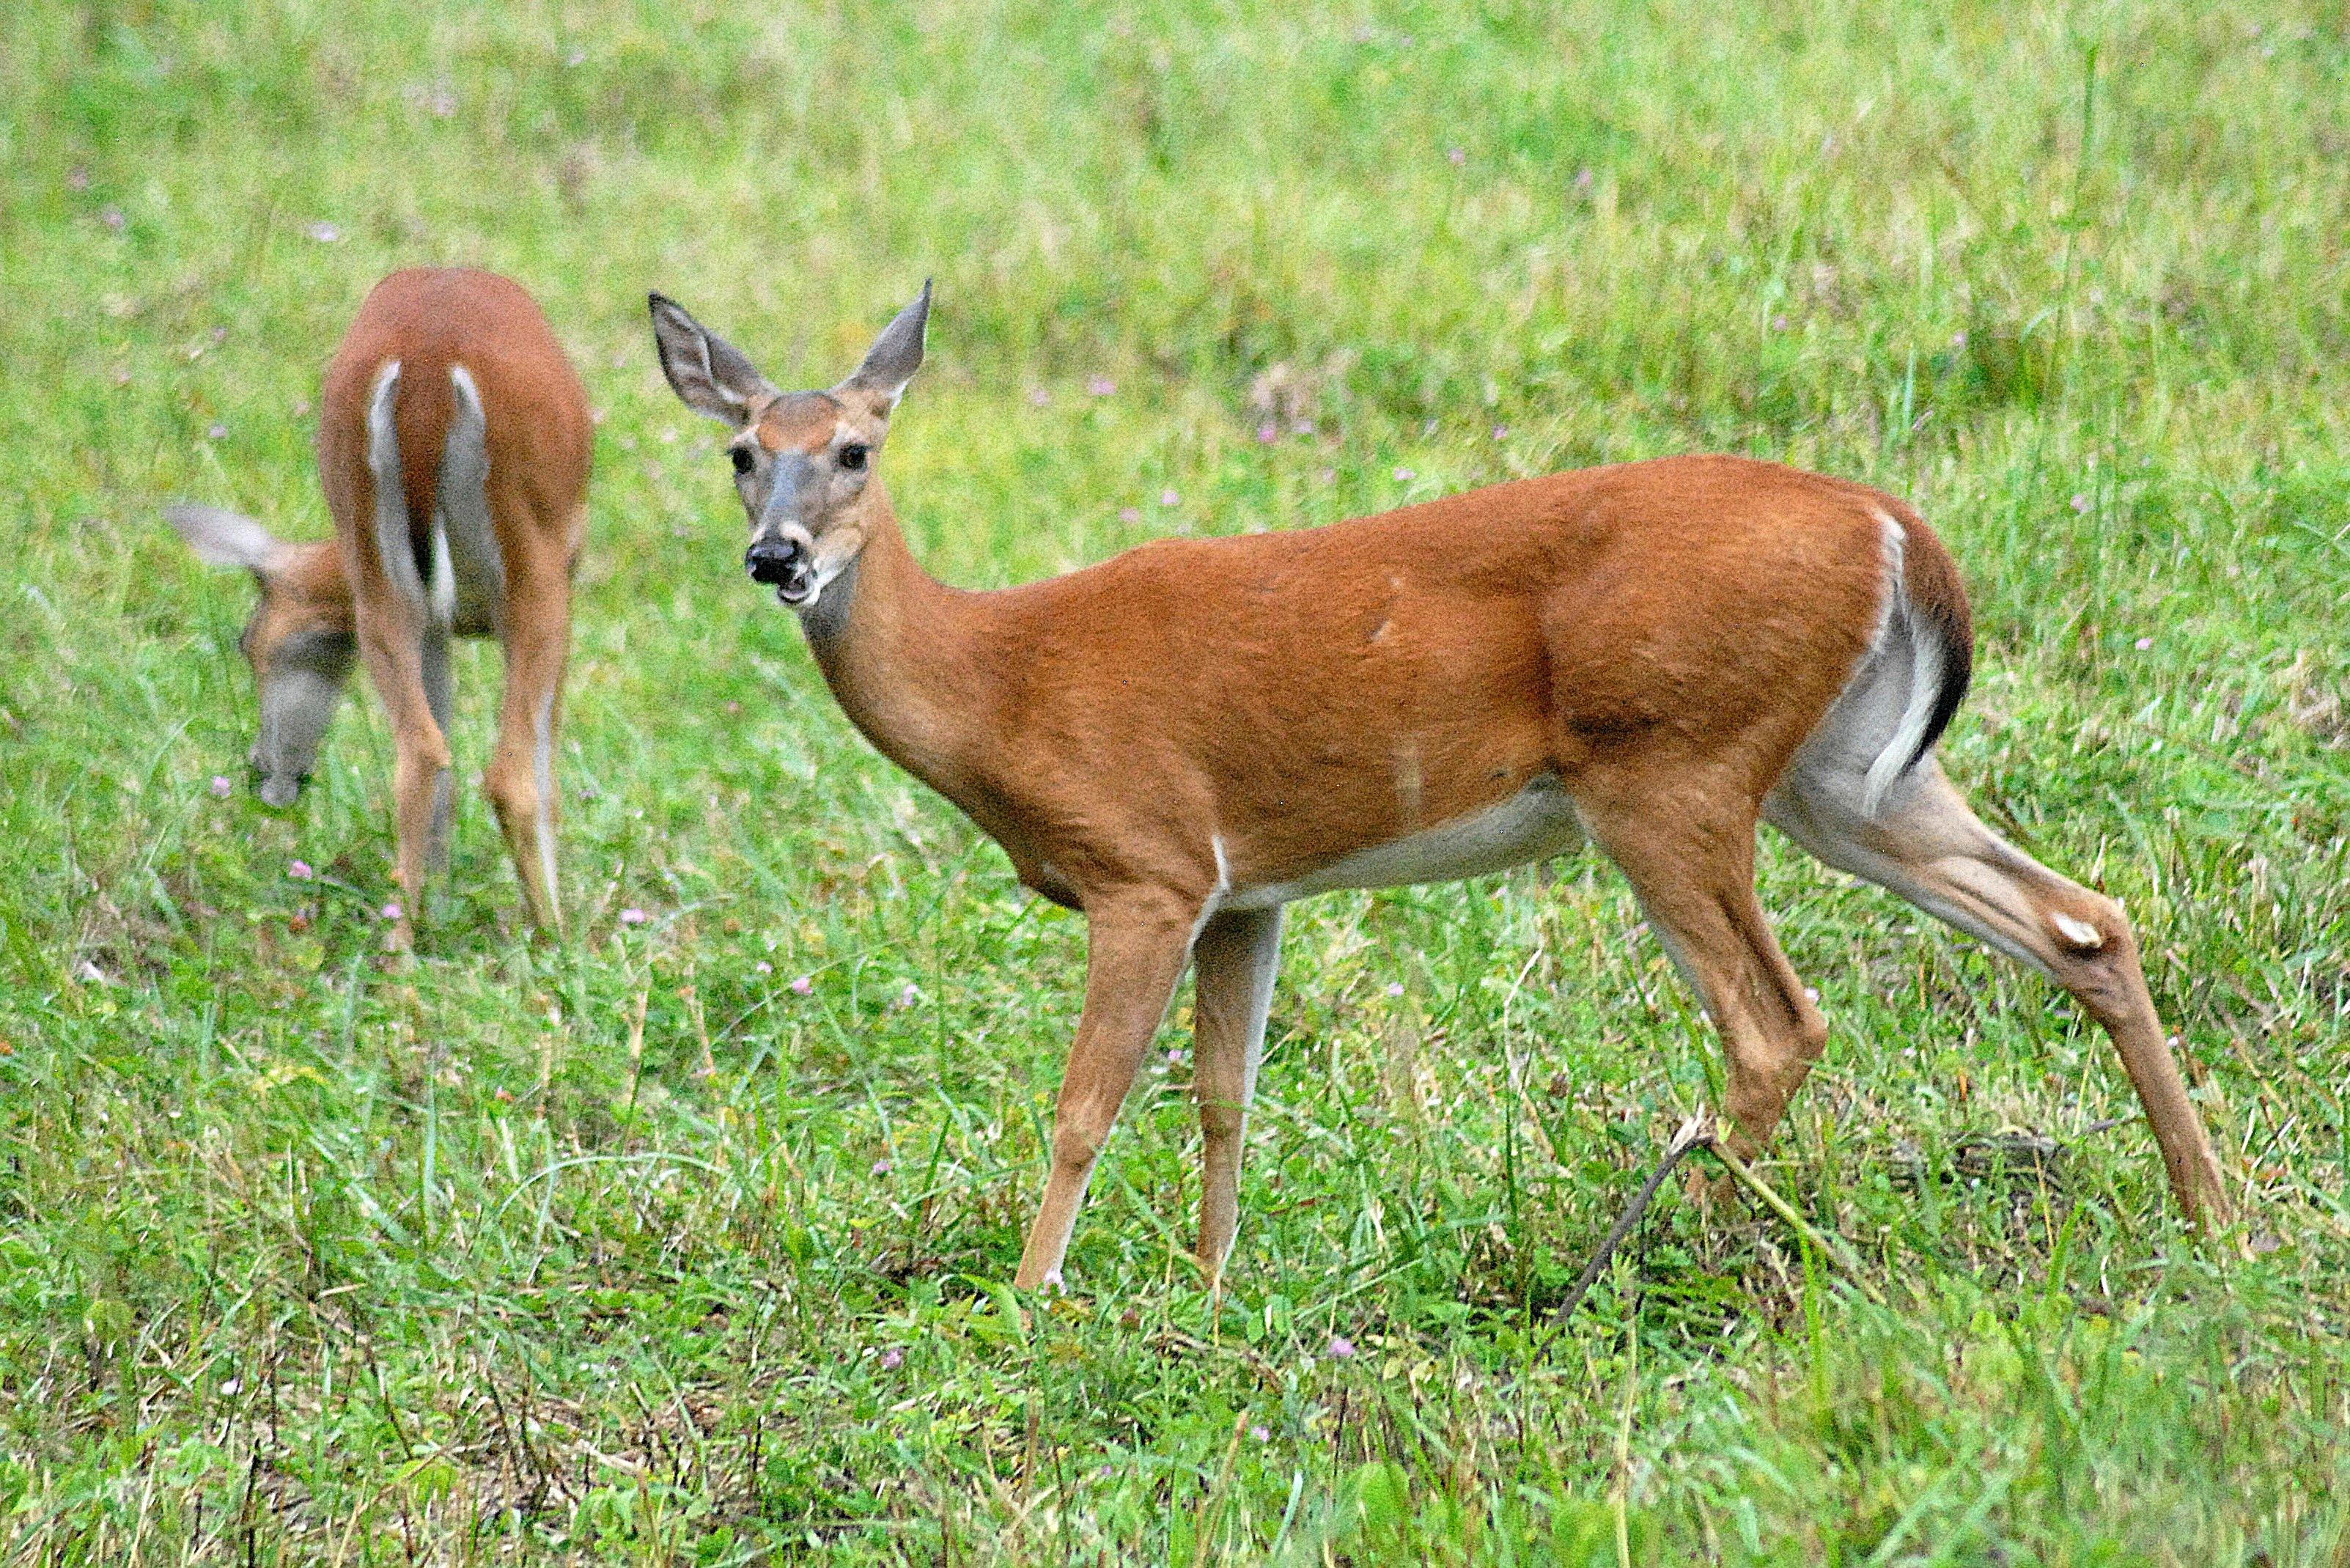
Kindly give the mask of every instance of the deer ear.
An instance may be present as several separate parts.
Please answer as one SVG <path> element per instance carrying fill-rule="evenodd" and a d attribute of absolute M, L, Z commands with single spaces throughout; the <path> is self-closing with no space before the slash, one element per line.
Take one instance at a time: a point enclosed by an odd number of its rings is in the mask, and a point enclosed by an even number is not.
<path fill-rule="evenodd" d="M 681 400 L 694 411 L 738 427 L 746 423 L 753 402 L 775 391 L 742 352 L 702 327 L 681 306 L 656 292 L 649 295 L 649 306 L 660 359 L 665 377 Z"/>
<path fill-rule="evenodd" d="M 164 508 L 163 515 L 200 560 L 212 566 L 242 567 L 265 575 L 285 547 L 255 519 L 220 509 L 192 504 L 176 504 Z"/>
<path fill-rule="evenodd" d="M 926 325 L 931 298 L 931 284 L 927 278 L 918 297 L 900 311 L 878 337 L 859 367 L 837 390 L 860 392 L 875 399 L 884 418 L 891 411 L 923 360 Z"/>

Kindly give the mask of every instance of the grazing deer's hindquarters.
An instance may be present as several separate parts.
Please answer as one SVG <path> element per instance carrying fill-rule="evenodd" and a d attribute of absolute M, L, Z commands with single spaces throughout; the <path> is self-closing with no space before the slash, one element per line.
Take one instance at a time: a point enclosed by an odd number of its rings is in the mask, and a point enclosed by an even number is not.
<path fill-rule="evenodd" d="M 1594 840 L 1617 863 L 1724 1043 L 1734 1146 L 1749 1153 L 1767 1137 L 1825 1044 L 1827 1025 L 1776 944 L 1752 888 L 1756 821 L 2033 967 L 2075 996 L 2110 1034 L 2146 1109 L 2180 1207 L 2204 1219 L 2227 1212 L 2220 1168 L 2166 1044 L 2121 908 L 2045 868 L 1983 826 L 1939 769 L 1932 748 L 1968 683 L 1972 633 L 1963 592 L 1942 545 L 1908 504 L 1866 486 L 1735 457 L 1675 457 L 1530 479 L 1314 530 L 1151 543 L 1061 578 L 981 594 L 941 587 L 911 559 L 877 472 L 892 410 L 921 360 L 929 286 L 831 390 L 779 393 L 742 354 L 658 294 L 650 301 L 663 370 L 682 400 L 733 431 L 728 451 L 751 529 L 746 567 L 794 608 L 841 708 L 881 752 L 947 796 L 1003 846 L 1025 885 L 1088 918 L 1085 1004 L 1060 1090 L 1048 1180 L 1016 1277 L 1022 1288 L 1056 1281 L 1093 1165 L 1186 966 L 1196 970 L 1196 1079 L 1205 1164 L 1198 1260 L 1218 1277 L 1235 1233 L 1237 1175 L 1286 901 L 1314 893 L 1478 876 Z"/>
<path fill-rule="evenodd" d="M 331 542 L 283 543 L 252 519 L 205 507 L 174 506 L 166 515 L 206 563 L 250 568 L 262 595 L 240 644 L 259 682 L 260 731 L 251 754 L 265 801 L 283 807 L 299 794 L 357 651 L 390 715 L 395 733 L 396 875 L 403 898 L 395 935 L 407 944 L 426 868 L 443 865 L 450 815 L 450 636 L 495 636 L 503 645 L 504 673 L 496 749 L 484 779 L 537 926 L 560 929 L 554 838 L 554 744 L 568 640 L 570 577 L 584 535 L 592 424 L 580 382 L 530 295 L 508 279 L 473 269 L 416 269 L 391 274 L 372 289 L 325 371 L 317 447 L 320 480 L 337 533 Z"/>

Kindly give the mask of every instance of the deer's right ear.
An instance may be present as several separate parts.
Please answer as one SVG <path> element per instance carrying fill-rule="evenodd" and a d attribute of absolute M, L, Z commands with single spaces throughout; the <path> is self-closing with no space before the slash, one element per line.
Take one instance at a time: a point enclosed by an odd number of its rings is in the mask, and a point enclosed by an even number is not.
<path fill-rule="evenodd" d="M 837 389 L 861 391 L 876 400 L 879 416 L 886 420 L 890 415 L 908 384 L 923 361 L 927 320 L 932 295 L 931 281 L 926 278 L 919 296 L 898 314 L 876 339 L 860 366 Z"/>
<path fill-rule="evenodd" d="M 277 557 L 282 545 L 257 520 L 221 509 L 200 505 L 178 504 L 164 508 L 163 515 L 196 556 L 208 566 L 243 568 L 266 574 Z"/>
<path fill-rule="evenodd" d="M 649 294 L 649 306 L 661 368 L 675 393 L 692 410 L 738 428 L 746 422 L 754 401 L 775 395 L 775 389 L 739 350 L 702 327 L 678 304 L 657 293 Z"/>

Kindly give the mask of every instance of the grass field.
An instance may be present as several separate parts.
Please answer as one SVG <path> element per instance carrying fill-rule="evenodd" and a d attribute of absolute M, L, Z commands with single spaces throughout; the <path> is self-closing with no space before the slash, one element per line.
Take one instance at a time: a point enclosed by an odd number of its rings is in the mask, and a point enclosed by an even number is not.
<path fill-rule="evenodd" d="M 1052 5 L 522 6 L 108 0 L 27 8 L 0 54 L 0 1562 L 31 1563 L 619 1561 L 2342 1563 L 2350 1553 L 2350 38 L 2338 6 L 2083 5 Z M 1184 1257 L 1198 1195 L 1182 999 L 1096 1180 L 1062 1300 L 1009 1294 L 1079 985 L 1083 924 L 1023 895 L 996 849 L 859 742 L 822 689 L 790 617 L 745 582 L 724 457 L 654 369 L 643 294 L 670 292 L 794 386 L 835 379 L 925 275 L 939 280 L 929 363 L 896 421 L 890 492 L 932 570 L 971 587 L 1062 571 L 1157 534 L 1300 527 L 1520 473 L 1717 448 L 1855 475 L 1914 497 L 1962 562 L 1981 627 L 1978 684 L 1942 754 L 1990 821 L 2134 911 L 2153 986 L 2251 1220 L 2240 1245 L 2202 1246 L 2168 1211 L 2158 1158 L 2136 1108 L 2106 1042 L 2048 986 L 1765 836 L 1764 898 L 1836 1030 L 1764 1173 L 1866 1265 L 1848 1281 L 1757 1207 L 1702 1215 L 1670 1189 L 1570 1329 L 1541 1323 L 1684 1112 L 1720 1095 L 1714 1045 L 1612 868 L 1591 857 L 1464 886 L 1327 898 L 1293 911 L 1228 1293 L 1211 1303 Z M 250 587 L 193 564 L 156 515 L 172 497 L 238 505 L 301 537 L 327 528 L 308 453 L 322 358 L 378 274 L 425 260 L 495 266 L 536 292 L 581 368 L 601 421 L 561 769 L 569 940 L 534 947 L 489 812 L 472 792 L 413 965 L 388 958 L 390 739 L 369 701 L 348 704 L 301 805 L 272 813 L 244 785 L 254 697 L 235 645 Z M 460 779 L 486 758 L 495 660 L 461 659 Z M 1984 1169 L 1980 1138 L 2024 1128 L 2064 1144 L 2043 1162 Z"/>

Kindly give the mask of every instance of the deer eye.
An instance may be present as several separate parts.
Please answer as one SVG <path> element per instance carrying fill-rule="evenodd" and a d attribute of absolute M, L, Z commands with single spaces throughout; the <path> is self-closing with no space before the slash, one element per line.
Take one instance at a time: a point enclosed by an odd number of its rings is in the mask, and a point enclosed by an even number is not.
<path fill-rule="evenodd" d="M 844 469 L 853 472 L 865 470 L 869 457 L 869 447 L 861 443 L 853 443 L 843 447 L 838 455 L 838 463 Z"/>
<path fill-rule="evenodd" d="M 738 475 L 748 474 L 754 466 L 754 460 L 751 452 L 745 447 L 737 446 L 730 449 L 730 456 L 734 472 Z"/>

